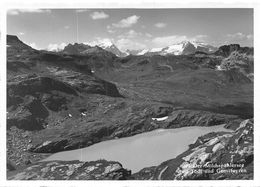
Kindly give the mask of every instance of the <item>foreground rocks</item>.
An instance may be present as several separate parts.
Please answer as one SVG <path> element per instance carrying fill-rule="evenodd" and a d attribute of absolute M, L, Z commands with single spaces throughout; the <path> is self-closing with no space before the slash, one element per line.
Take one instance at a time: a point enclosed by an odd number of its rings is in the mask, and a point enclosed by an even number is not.
<path fill-rule="evenodd" d="M 12 173 L 8 176 L 8 180 L 122 180 L 126 179 L 131 175 L 131 171 L 123 168 L 121 164 L 117 162 L 110 161 L 110 162 L 103 160 L 86 162 L 74 161 L 58 161 L 42 162 L 33 164 L 26 168 Z"/>
<path fill-rule="evenodd" d="M 199 137 L 195 143 L 190 145 L 189 149 L 175 158 L 164 162 L 158 166 L 154 166 L 142 169 L 138 172 L 131 175 L 131 171 L 124 168 L 119 162 L 101 160 L 88 162 L 72 161 L 57 161 L 37 162 L 26 167 L 15 170 L 10 162 L 8 162 L 9 169 L 8 176 L 8 180 L 113 180 L 129 179 L 140 180 L 212 180 L 235 179 L 253 179 L 254 150 L 253 145 L 253 119 L 249 119 L 241 122 L 235 131 L 229 132 L 213 132 Z"/>
<path fill-rule="evenodd" d="M 188 150 L 177 157 L 171 160 L 166 161 L 159 165 L 143 169 L 132 176 L 134 179 L 143 180 L 212 180 L 235 179 L 253 179 L 254 148 L 253 147 L 253 120 L 245 120 L 241 122 L 239 127 L 233 132 L 226 132 L 210 133 L 201 137 L 193 144 L 192 144 Z"/>

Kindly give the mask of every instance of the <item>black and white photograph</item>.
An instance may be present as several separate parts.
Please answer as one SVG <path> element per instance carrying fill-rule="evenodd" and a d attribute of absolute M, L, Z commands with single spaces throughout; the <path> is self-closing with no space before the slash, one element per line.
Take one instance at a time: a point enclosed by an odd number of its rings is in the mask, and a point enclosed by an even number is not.
<path fill-rule="evenodd" d="M 143 7 L 137 8 L 89 8 L 85 6 L 81 8 L 8 8 L 5 13 L 6 17 L 6 31 L 1 34 L 5 40 L 6 60 L 6 82 L 6 130 L 5 134 L 6 148 L 6 168 L 1 168 L 6 174 L 6 181 L 55 180 L 87 180 L 164 181 L 208 180 L 213 181 L 256 180 L 254 157 L 254 8 L 247 7 L 233 8 L 147 8 Z"/>

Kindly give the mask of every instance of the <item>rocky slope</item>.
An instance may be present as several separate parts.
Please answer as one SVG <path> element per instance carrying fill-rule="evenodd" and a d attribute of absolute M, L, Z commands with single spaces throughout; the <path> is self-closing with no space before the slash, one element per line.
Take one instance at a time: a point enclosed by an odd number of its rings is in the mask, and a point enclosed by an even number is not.
<path fill-rule="evenodd" d="M 16 36 L 7 36 L 7 125 L 8 132 L 7 133 L 8 138 L 7 145 L 7 151 L 10 162 L 19 167 L 31 162 L 31 161 L 41 159 L 43 155 L 37 155 L 26 152 L 32 145 L 32 137 L 42 130 L 69 119 L 73 112 L 76 111 L 80 114 L 85 111 L 79 111 L 80 105 L 74 109 L 68 105 L 78 105 L 75 103 L 82 103 L 82 108 L 85 103 L 89 103 L 86 99 L 86 95 L 96 94 L 101 97 L 122 97 L 118 91 L 117 87 L 112 83 L 103 80 L 97 77 L 91 72 L 90 63 L 88 60 L 81 57 L 73 57 L 61 54 L 35 50 L 23 43 Z M 92 54 L 93 58 L 96 55 Z"/>
<path fill-rule="evenodd" d="M 241 122 L 238 128 L 233 132 L 211 133 L 198 138 L 198 140 L 193 144 L 191 144 L 188 150 L 175 158 L 164 162 L 160 165 L 142 169 L 142 170 L 132 175 L 133 179 L 142 180 L 213 180 L 234 179 L 238 180 L 253 179 L 254 148 L 253 143 L 253 136 L 254 130 L 252 120 L 246 120 Z"/>

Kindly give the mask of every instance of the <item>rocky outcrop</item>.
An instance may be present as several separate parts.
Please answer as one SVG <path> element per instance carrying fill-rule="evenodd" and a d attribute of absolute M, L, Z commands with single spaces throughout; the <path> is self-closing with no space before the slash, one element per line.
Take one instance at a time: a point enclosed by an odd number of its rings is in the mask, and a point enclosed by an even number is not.
<path fill-rule="evenodd" d="M 83 121 L 71 122 L 64 130 L 60 130 L 56 132 L 50 138 L 50 134 L 54 132 L 49 132 L 52 130 L 46 130 L 43 134 L 48 134 L 48 138 L 44 137 L 42 139 L 39 143 L 31 147 L 30 151 L 37 153 L 53 153 L 61 151 L 75 149 L 85 147 L 101 141 L 117 138 L 126 137 L 161 128 L 168 129 L 191 126 L 210 126 L 224 124 L 239 118 L 234 115 L 228 115 L 212 113 L 211 112 L 187 110 L 179 110 L 173 111 L 173 108 L 167 107 L 156 107 L 149 110 L 145 108 L 142 112 L 134 111 L 128 114 L 124 121 L 118 124 L 110 123 L 106 122 L 94 123 L 87 123 Z M 159 121 L 153 119 L 163 117 L 167 114 L 167 119 Z M 77 131 L 72 127 L 77 124 Z M 62 136 L 57 136 L 57 134 L 62 134 Z M 86 125 L 88 128 L 86 129 Z"/>
<path fill-rule="evenodd" d="M 102 160 L 87 162 L 73 161 L 59 161 L 41 162 L 32 164 L 28 167 L 22 169 L 9 174 L 7 178 L 9 180 L 125 180 L 131 175 L 131 171 L 126 169 L 118 162 Z"/>
<path fill-rule="evenodd" d="M 254 52 L 253 48 L 247 47 L 242 47 L 238 44 L 231 44 L 229 45 L 224 45 L 220 47 L 219 48 L 219 49 L 213 54 L 218 55 L 225 57 L 228 57 L 232 52 L 236 51 L 240 53 L 244 53 L 248 55 L 253 55 L 253 50 Z"/>
<path fill-rule="evenodd" d="M 27 96 L 20 99 L 23 99 L 23 106 L 17 105 L 18 106 L 12 105 L 11 104 L 12 112 L 8 112 L 7 119 L 7 127 L 10 128 L 11 126 L 15 126 L 18 128 L 26 130 L 39 130 L 43 129 L 45 124 L 44 120 L 48 117 L 49 113 L 45 106 L 42 104 L 40 100 L 35 97 L 31 96 Z"/>
<path fill-rule="evenodd" d="M 168 160 L 157 166 L 146 168 L 132 175 L 134 178 L 140 180 L 148 179 L 153 180 L 200 180 L 204 179 L 208 180 L 233 179 L 253 179 L 254 148 L 253 147 L 253 120 L 248 119 L 241 122 L 238 128 L 233 132 L 226 132 L 210 133 L 198 138 L 196 142 L 190 146 L 188 150 L 172 160 Z"/>
<path fill-rule="evenodd" d="M 34 56 L 39 54 L 39 52 L 21 41 L 17 36 L 13 35 L 7 35 L 7 57 L 8 61 L 13 60 L 11 61 L 15 61 L 16 64 L 11 64 L 7 63 L 7 68 L 14 68 L 14 69 L 18 67 L 21 68 L 25 68 L 23 67 L 29 68 L 25 66 L 27 65 L 20 61 L 22 59 L 23 60 L 27 60 L 27 56 Z M 18 60 L 19 58 L 20 60 Z"/>
<path fill-rule="evenodd" d="M 62 52 L 68 54 L 75 54 L 73 55 L 79 54 L 84 51 L 91 48 L 92 47 L 88 45 L 75 43 L 76 44 L 71 45 L 73 44 L 69 44 L 66 46 L 65 47 Z"/>
<path fill-rule="evenodd" d="M 18 50 L 34 50 L 34 49 L 24 43 L 20 40 L 19 39 L 17 36 L 13 35 L 7 35 L 7 45 L 8 45 L 7 49 L 10 48 L 12 48 Z"/>
<path fill-rule="evenodd" d="M 68 44 L 61 52 L 66 54 L 73 55 L 87 55 L 96 54 L 98 56 L 102 55 L 106 56 L 117 57 L 114 54 L 98 46 L 92 46 L 94 47 L 81 43 L 77 43 L 73 44 Z"/>
<path fill-rule="evenodd" d="M 60 91 L 69 94 L 78 95 L 76 91 L 70 86 L 67 84 L 63 82 L 61 82 L 49 77 L 44 77 L 37 76 L 33 77 L 27 77 L 21 80 L 9 81 L 8 86 L 7 84 L 8 92 L 8 96 L 15 95 L 23 96 L 28 95 L 35 95 L 38 93 L 49 93 L 52 91 Z"/>
<path fill-rule="evenodd" d="M 241 53 L 237 51 L 234 51 L 227 57 L 222 60 L 219 66 L 217 66 L 217 69 L 220 70 L 235 70 L 243 74 L 247 77 L 252 81 L 253 81 L 254 69 L 254 60 L 253 55 L 249 55 L 245 53 Z"/>

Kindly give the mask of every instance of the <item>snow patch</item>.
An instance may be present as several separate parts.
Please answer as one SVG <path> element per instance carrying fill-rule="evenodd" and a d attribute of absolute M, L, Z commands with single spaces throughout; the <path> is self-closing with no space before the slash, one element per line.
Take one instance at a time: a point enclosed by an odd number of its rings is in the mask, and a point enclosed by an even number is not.
<path fill-rule="evenodd" d="M 218 65 L 216 67 L 217 72 L 218 71 L 223 71 L 224 69 L 220 67 L 222 66 Z"/>
<path fill-rule="evenodd" d="M 149 51 L 148 49 L 144 49 L 138 53 L 136 54 L 139 55 L 143 55 Z"/>
<path fill-rule="evenodd" d="M 149 51 L 151 52 L 158 52 L 162 50 L 162 48 L 154 48 Z"/>
<path fill-rule="evenodd" d="M 152 120 L 160 121 L 164 121 L 164 120 L 168 119 L 168 116 L 164 116 L 166 117 L 156 118 L 152 118 Z"/>
<path fill-rule="evenodd" d="M 179 44 L 175 44 L 170 46 L 166 49 L 164 51 L 167 53 L 173 53 L 175 55 L 179 55 L 183 52 L 185 45 L 181 43 L 177 43 Z"/>

